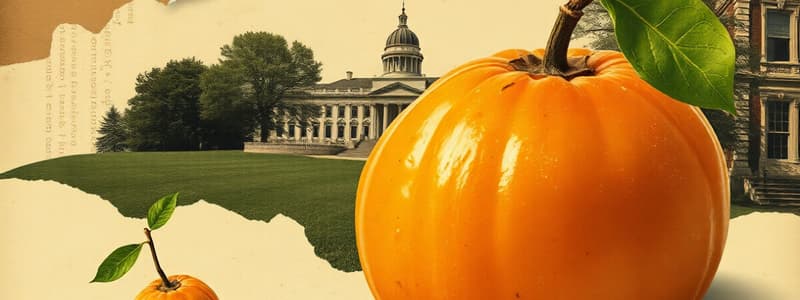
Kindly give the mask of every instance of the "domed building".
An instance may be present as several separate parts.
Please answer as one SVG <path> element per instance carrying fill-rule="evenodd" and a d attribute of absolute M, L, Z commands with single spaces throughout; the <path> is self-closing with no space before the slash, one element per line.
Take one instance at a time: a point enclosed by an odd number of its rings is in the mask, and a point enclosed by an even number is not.
<path fill-rule="evenodd" d="M 397 29 L 388 36 L 382 57 L 383 62 L 384 76 L 393 77 L 421 76 L 421 65 L 423 57 L 420 51 L 419 40 L 416 34 L 407 26 L 407 16 L 405 13 L 405 8 L 403 8 L 402 13 L 399 17 L 399 24 Z"/>
<path fill-rule="evenodd" d="M 381 76 L 371 77 L 354 77 L 352 72 L 347 72 L 345 78 L 326 84 L 320 84 L 295 90 L 287 100 L 307 104 L 319 105 L 323 110 L 312 126 L 304 127 L 289 121 L 284 122 L 283 127 L 271 131 L 270 138 L 266 143 L 284 145 L 281 149 L 274 151 L 269 149 L 276 148 L 260 143 L 251 143 L 245 146 L 245 151 L 262 152 L 283 152 L 310 153 L 321 152 L 308 145 L 318 145 L 341 146 L 340 149 L 353 147 L 364 141 L 377 140 L 393 120 L 435 81 L 438 77 L 426 77 L 422 72 L 422 62 L 424 58 L 421 52 L 419 37 L 408 27 L 408 18 L 403 7 L 397 27 L 387 38 L 381 59 L 383 63 L 383 72 Z M 303 147 L 291 147 L 291 145 L 302 145 Z"/>

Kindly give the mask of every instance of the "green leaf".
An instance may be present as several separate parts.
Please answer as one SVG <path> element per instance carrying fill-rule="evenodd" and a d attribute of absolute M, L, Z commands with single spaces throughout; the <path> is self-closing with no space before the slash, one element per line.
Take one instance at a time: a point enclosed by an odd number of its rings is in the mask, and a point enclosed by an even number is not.
<path fill-rule="evenodd" d="M 602 0 L 613 21 L 618 42 L 621 50 L 642 78 L 654 87 L 673 98 L 690 104 L 706 108 L 722 109 L 734 113 L 733 85 L 735 68 L 735 48 L 726 29 L 711 10 L 701 0 L 673 0 L 665 1 L 643 0 Z"/>
<path fill-rule="evenodd" d="M 100 265 L 94 279 L 90 282 L 110 282 L 118 279 L 125 275 L 131 268 L 136 261 L 138 257 L 143 244 L 132 244 L 130 245 L 123 246 L 113 251 Z"/>
<path fill-rule="evenodd" d="M 151 230 L 155 230 L 165 225 L 170 218 L 173 213 L 177 203 L 178 192 L 174 194 L 165 196 L 158 200 L 149 208 L 148 215 L 148 225 Z"/>

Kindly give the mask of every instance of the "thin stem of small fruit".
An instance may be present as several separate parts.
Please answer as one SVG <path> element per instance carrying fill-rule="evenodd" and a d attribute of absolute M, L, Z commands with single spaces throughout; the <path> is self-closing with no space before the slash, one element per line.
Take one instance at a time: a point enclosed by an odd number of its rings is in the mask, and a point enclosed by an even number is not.
<path fill-rule="evenodd" d="M 570 0 L 560 7 L 560 11 L 550 35 L 543 60 L 544 72 L 553 75 L 563 76 L 570 73 L 570 66 L 567 59 L 567 52 L 572 34 L 578 22 L 583 14 L 582 9 L 589 5 L 593 0 Z"/>
<path fill-rule="evenodd" d="M 147 228 L 145 228 L 144 231 L 147 238 L 147 244 L 149 245 L 150 249 L 156 269 L 162 281 L 165 288 L 170 289 L 174 288 L 174 285 L 170 282 L 165 273 L 161 267 L 157 256 L 153 240 L 151 235 L 151 231 Z"/>

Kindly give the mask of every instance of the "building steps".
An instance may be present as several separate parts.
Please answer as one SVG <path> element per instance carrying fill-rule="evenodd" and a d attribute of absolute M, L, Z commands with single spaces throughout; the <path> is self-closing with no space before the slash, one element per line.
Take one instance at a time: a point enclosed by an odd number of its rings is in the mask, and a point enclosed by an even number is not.
<path fill-rule="evenodd" d="M 800 177 L 767 177 L 766 180 L 763 178 L 752 178 L 745 181 L 745 190 L 748 194 L 753 202 L 763 205 L 786 206 L 795 206 L 800 207 Z"/>
<path fill-rule="evenodd" d="M 353 149 L 349 149 L 338 154 L 337 156 L 347 157 L 360 158 L 367 158 L 376 144 L 377 140 L 364 140 L 359 142 L 357 146 Z"/>

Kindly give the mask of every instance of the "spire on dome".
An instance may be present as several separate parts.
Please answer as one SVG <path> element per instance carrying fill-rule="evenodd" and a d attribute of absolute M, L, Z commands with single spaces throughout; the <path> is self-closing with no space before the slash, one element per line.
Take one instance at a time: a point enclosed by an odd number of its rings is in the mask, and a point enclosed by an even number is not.
<path fill-rule="evenodd" d="M 399 26 L 407 26 L 407 16 L 405 13 L 405 1 L 403 1 L 402 6 L 402 12 L 400 16 L 399 17 L 400 23 L 399 21 Z"/>

